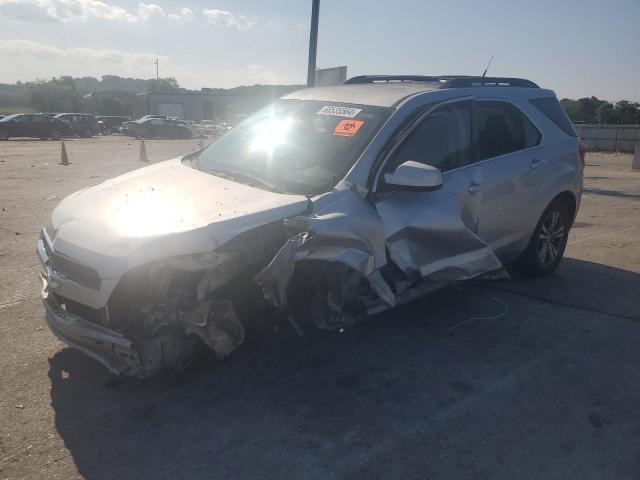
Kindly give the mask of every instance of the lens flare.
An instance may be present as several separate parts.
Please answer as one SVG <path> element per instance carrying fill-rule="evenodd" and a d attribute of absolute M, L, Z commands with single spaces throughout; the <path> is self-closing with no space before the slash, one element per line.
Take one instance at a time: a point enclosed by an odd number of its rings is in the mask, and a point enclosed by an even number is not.
<path fill-rule="evenodd" d="M 255 127 L 254 134 L 249 146 L 250 151 L 255 152 L 263 152 L 272 155 L 275 148 L 286 143 L 288 135 L 294 122 L 292 117 L 281 118 L 269 117 L 265 122 Z"/>
<path fill-rule="evenodd" d="M 114 207 L 112 219 L 114 226 L 122 235 L 129 237 L 140 237 L 167 234 L 183 230 L 191 224 L 193 220 L 190 214 L 190 210 L 183 197 L 167 191 L 159 192 L 155 189 L 147 188 L 121 199 Z"/>

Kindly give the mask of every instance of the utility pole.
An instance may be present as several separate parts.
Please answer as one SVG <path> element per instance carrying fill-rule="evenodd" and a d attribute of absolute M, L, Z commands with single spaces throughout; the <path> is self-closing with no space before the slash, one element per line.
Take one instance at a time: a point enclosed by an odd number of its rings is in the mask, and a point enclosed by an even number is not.
<path fill-rule="evenodd" d="M 156 67 L 156 80 L 160 79 L 159 78 L 159 61 L 157 57 L 154 63 Z"/>
<path fill-rule="evenodd" d="M 315 83 L 316 57 L 317 53 L 317 44 L 318 30 L 319 14 L 320 0 L 312 0 L 312 9 L 311 22 L 309 46 L 308 71 L 307 80 L 307 87 L 313 87 Z"/>

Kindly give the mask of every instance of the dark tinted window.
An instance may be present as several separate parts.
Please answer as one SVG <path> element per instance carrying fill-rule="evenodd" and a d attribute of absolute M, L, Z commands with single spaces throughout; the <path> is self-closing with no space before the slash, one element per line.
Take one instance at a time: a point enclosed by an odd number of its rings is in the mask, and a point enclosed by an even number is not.
<path fill-rule="evenodd" d="M 41 115 L 33 115 L 32 119 L 33 123 L 45 123 L 47 120 L 45 116 Z"/>
<path fill-rule="evenodd" d="M 535 146 L 540 142 L 540 134 L 534 125 L 513 105 L 505 102 L 479 101 L 477 105 L 478 136 L 477 143 L 479 158 L 481 160 L 514 152 Z"/>
<path fill-rule="evenodd" d="M 472 159 L 471 107 L 470 103 L 466 102 L 443 106 L 427 116 L 413 131 L 409 137 L 396 151 L 393 158 L 385 170 L 390 171 L 406 161 L 411 160 L 430 165 L 445 171 L 460 167 L 471 163 Z"/>
<path fill-rule="evenodd" d="M 532 99 L 528 101 L 553 122 L 562 130 L 570 136 L 576 137 L 577 135 L 569 119 L 556 98 L 552 97 L 546 97 L 544 98 Z"/>
<path fill-rule="evenodd" d="M 16 122 L 21 123 L 30 123 L 31 121 L 31 115 L 21 115 L 17 117 L 16 118 Z"/>

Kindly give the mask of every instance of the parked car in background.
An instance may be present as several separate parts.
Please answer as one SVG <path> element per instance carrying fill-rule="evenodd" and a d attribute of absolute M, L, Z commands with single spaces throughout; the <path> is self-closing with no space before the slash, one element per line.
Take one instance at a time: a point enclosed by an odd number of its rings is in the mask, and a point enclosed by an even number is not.
<path fill-rule="evenodd" d="M 118 131 L 122 125 L 126 122 L 131 121 L 131 118 L 124 116 L 97 116 L 96 118 L 98 122 L 102 122 L 105 127 L 101 133 L 108 135 L 110 135 Z"/>
<path fill-rule="evenodd" d="M 70 126 L 68 122 L 42 114 L 15 114 L 6 116 L 0 120 L 0 140 L 4 141 L 12 137 L 34 137 L 34 138 L 59 140 L 64 135 L 70 134 Z"/>
<path fill-rule="evenodd" d="M 127 122 L 124 124 L 126 134 L 138 138 L 156 138 L 183 139 L 192 138 L 192 132 L 185 122 L 178 120 L 167 118 L 160 118 L 148 116 L 136 121 Z"/>
<path fill-rule="evenodd" d="M 77 135 L 84 138 L 88 138 L 98 133 L 98 126 L 96 118 L 93 114 L 71 113 L 60 113 L 54 117 L 54 118 L 68 122 L 70 127 L 69 135 Z"/>
<path fill-rule="evenodd" d="M 145 115 L 136 120 L 137 121 L 141 122 L 152 118 L 161 119 L 172 119 L 172 117 L 169 117 L 165 115 L 154 115 L 148 114 L 150 115 Z"/>

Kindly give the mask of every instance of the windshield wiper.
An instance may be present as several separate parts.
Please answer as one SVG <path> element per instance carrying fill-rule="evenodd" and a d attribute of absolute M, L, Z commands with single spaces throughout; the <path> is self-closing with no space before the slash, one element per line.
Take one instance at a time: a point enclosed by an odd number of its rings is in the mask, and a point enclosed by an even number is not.
<path fill-rule="evenodd" d="M 240 183 L 246 184 L 250 186 L 259 186 L 265 189 L 273 192 L 277 190 L 275 185 L 263 179 L 244 173 L 232 171 L 206 170 L 206 172 L 210 173 L 217 176 Z"/>

